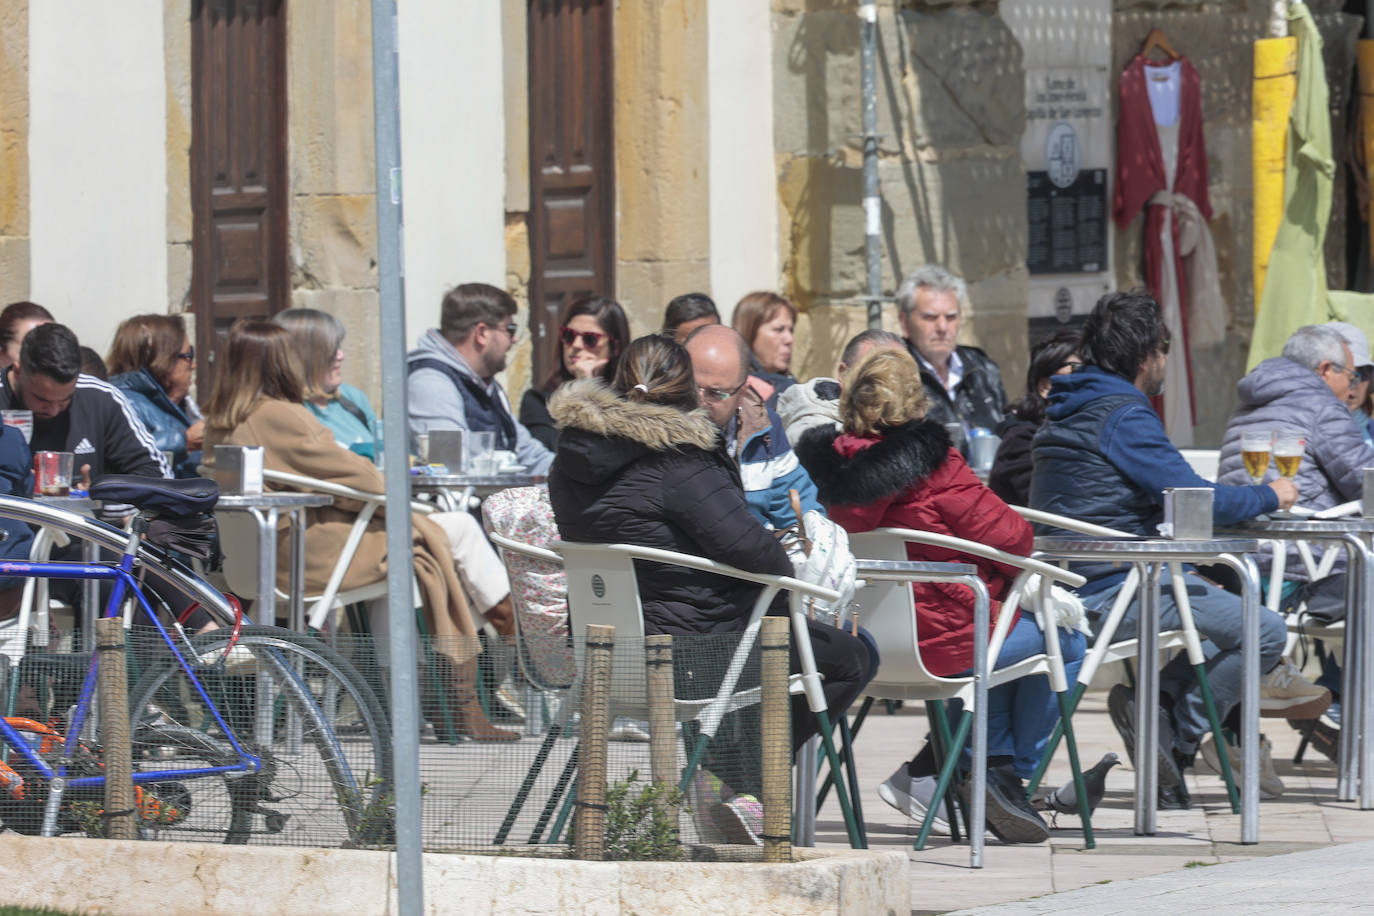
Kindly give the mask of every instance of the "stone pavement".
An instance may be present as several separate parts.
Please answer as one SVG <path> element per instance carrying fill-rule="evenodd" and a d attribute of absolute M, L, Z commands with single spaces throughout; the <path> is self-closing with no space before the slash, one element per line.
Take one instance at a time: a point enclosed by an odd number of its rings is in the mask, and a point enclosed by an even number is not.
<path fill-rule="evenodd" d="M 910 861 L 912 914 L 940 913 L 987 906 L 1149 876 L 1169 875 L 1183 887 L 1213 880 L 1217 865 L 1374 839 L 1374 811 L 1361 812 L 1355 803 L 1335 800 L 1335 766 L 1310 749 L 1300 767 L 1290 763 L 1299 738 L 1282 720 L 1262 720 L 1261 729 L 1274 743 L 1277 769 L 1288 788 L 1281 799 L 1260 802 L 1260 844 L 1245 847 L 1239 843 L 1239 816 L 1230 813 L 1221 779 L 1201 766 L 1188 776 L 1194 802 L 1193 810 L 1159 812 L 1157 835 L 1144 838 L 1133 834 L 1133 773 L 1105 710 L 1105 692 L 1088 694 L 1076 719 L 1081 757 L 1086 767 L 1111 750 L 1122 754 L 1124 764 L 1110 772 L 1107 795 L 1093 818 L 1098 848 L 1085 850 L 1077 817 L 1060 816 L 1048 843 L 1032 846 L 1003 846 L 989 835 L 981 871 L 968 869 L 968 846 L 937 837 L 920 853 L 910 848 L 919 827 L 876 797 L 876 786 L 913 753 L 928 729 L 919 703 L 890 715 L 874 712 L 857 741 L 862 802 L 871 848 L 904 849 Z M 845 844 L 843 826 L 833 795 L 818 817 L 817 845 Z M 1254 862 L 1254 869 L 1237 872 L 1240 883 L 1257 876 L 1252 901 L 1277 901 L 1260 879 L 1290 877 L 1288 865 L 1276 872 L 1265 862 Z M 1329 899 L 1311 895 L 1326 883 L 1318 873 L 1302 877 L 1308 900 L 1329 900 L 1339 909 L 1346 887 L 1333 888 Z M 1062 749 L 1045 783 L 1057 786 L 1069 778 L 1066 756 Z M 1049 909 L 1010 909 L 992 912 L 1045 912 Z M 1231 899 L 1243 899 L 1232 884 Z M 1100 897 L 1094 912 L 1105 912 Z"/>

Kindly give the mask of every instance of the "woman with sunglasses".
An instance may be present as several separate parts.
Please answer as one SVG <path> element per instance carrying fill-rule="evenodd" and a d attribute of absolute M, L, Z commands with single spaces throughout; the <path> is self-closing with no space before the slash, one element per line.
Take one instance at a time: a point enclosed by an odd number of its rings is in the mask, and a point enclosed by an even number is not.
<path fill-rule="evenodd" d="M 598 378 L 608 381 L 614 377 L 620 359 L 630 340 L 628 321 L 621 306 L 612 299 L 594 296 L 579 299 L 571 303 L 562 315 L 558 334 L 559 364 L 542 385 L 528 389 L 521 400 L 519 419 L 532 435 L 552 451 L 556 451 L 559 434 L 547 407 L 549 398 L 565 382 L 575 379 Z"/>
<path fill-rule="evenodd" d="M 203 443 L 204 425 L 200 410 L 190 395 L 195 365 L 195 351 L 189 339 L 181 316 L 150 314 L 131 317 L 119 325 L 106 360 L 111 382 L 123 392 L 142 422 L 154 436 L 159 450 L 172 453 L 172 467 L 175 477 L 196 478 Z"/>

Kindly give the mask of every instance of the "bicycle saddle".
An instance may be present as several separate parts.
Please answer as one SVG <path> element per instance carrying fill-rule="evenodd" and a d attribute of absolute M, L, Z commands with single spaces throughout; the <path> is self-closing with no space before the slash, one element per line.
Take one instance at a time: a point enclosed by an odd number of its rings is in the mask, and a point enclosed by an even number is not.
<path fill-rule="evenodd" d="M 212 511 L 220 495 L 218 486 L 213 480 L 201 478 L 171 479 L 129 475 L 105 475 L 93 483 L 90 490 L 90 498 L 107 502 L 131 504 L 151 514 L 174 517 L 186 517 Z"/>

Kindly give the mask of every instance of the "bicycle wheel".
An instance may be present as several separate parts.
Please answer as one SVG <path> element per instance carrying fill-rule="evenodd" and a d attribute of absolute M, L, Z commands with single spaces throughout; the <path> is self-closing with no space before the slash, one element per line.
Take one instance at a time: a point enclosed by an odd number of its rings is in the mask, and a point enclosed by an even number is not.
<path fill-rule="evenodd" d="M 315 638 L 275 627 L 246 626 L 226 661 L 223 656 L 231 631 L 218 629 L 190 639 L 200 660 L 193 669 L 221 717 L 246 750 L 263 758 L 261 772 L 178 779 L 174 771 L 234 763 L 237 758 L 218 723 L 159 637 L 152 651 L 133 651 L 134 660 L 153 658 L 131 693 L 136 772 L 168 771 L 169 777 L 152 784 L 151 812 L 139 812 L 144 837 L 271 845 L 354 846 L 390 843 L 394 834 L 389 726 L 381 705 L 354 666 Z"/>

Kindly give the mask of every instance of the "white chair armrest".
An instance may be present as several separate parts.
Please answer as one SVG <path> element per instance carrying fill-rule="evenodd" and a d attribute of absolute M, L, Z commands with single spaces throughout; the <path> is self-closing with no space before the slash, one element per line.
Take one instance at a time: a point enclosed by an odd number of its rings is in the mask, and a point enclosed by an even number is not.
<path fill-rule="evenodd" d="M 332 482 L 293 473 L 273 470 L 264 470 L 264 479 L 301 490 L 308 490 L 365 503 L 370 502 L 385 506 L 387 499 L 385 493 L 374 493 L 360 490 Z M 411 511 L 427 514 L 436 511 L 436 507 L 426 503 L 411 501 Z"/>
<path fill-rule="evenodd" d="M 1010 507 L 1029 522 L 1050 525 L 1078 533 L 1100 537 L 1130 537 L 1130 533 L 1039 510 L 1016 506 Z"/>
<path fill-rule="evenodd" d="M 1074 587 L 1081 586 L 1087 580 L 1082 576 L 1040 560 L 1005 552 L 974 541 L 943 534 L 896 528 L 879 529 L 879 533 L 885 534 L 912 542 L 944 547 L 1039 574 L 1043 577 Z"/>
<path fill-rule="evenodd" d="M 840 593 L 834 590 L 811 584 L 789 576 L 779 576 L 747 571 L 701 557 L 663 549 L 626 544 L 594 545 L 626 554 L 633 558 L 665 563 L 711 572 L 751 582 L 768 587 L 779 588 L 832 602 L 840 600 Z M 559 550 L 559 543 L 551 548 L 556 554 Z"/>
<path fill-rule="evenodd" d="M 488 532 L 488 536 L 491 541 L 503 549 L 530 557 L 563 566 L 563 558 L 557 553 L 549 549 L 517 541 L 506 536 L 492 532 Z"/>

